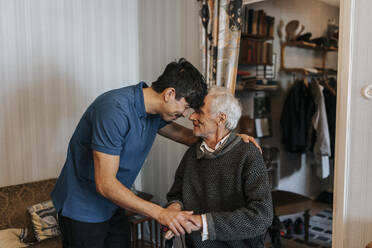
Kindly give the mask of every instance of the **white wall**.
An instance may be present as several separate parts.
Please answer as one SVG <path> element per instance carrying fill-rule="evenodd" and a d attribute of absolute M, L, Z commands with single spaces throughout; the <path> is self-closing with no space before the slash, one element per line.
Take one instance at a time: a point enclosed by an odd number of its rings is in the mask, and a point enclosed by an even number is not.
<path fill-rule="evenodd" d="M 281 161 L 280 180 L 278 188 L 311 196 L 317 195 L 321 190 L 331 188 L 333 179 L 331 178 L 324 180 L 319 179 L 316 175 L 314 167 L 306 162 L 306 156 L 301 156 L 297 154 L 290 154 L 286 152 L 281 144 L 281 139 L 280 118 L 286 95 L 292 84 L 293 77 L 287 74 L 279 72 L 280 62 L 280 41 L 277 32 L 277 27 L 281 19 L 285 24 L 292 20 L 299 20 L 301 24 L 305 25 L 305 32 L 312 32 L 312 38 L 323 36 L 327 28 L 328 18 L 335 18 L 338 23 L 339 9 L 319 1 L 313 0 L 268 0 L 259 3 L 251 4 L 252 8 L 257 9 L 264 9 L 267 15 L 275 16 L 275 28 L 274 51 L 277 55 L 277 66 L 279 79 L 281 88 L 278 92 L 270 94 L 272 98 L 271 107 L 272 105 L 273 137 L 261 139 L 263 145 L 267 145 L 280 147 L 281 153 Z M 322 63 L 322 58 L 320 54 L 310 50 L 288 47 L 286 51 L 285 63 L 287 67 L 312 67 L 316 66 L 321 67 Z M 337 53 L 332 52 L 327 55 L 327 67 L 337 69 Z M 243 106 L 248 103 L 247 98 L 249 94 L 242 94 L 242 100 Z M 285 30 L 283 32 L 285 36 Z"/>
<path fill-rule="evenodd" d="M 199 34 L 199 28 L 198 24 L 199 18 L 199 3 L 194 0 L 159 0 L 155 1 L 141 0 L 138 3 L 139 14 L 138 12 L 140 34 L 139 39 L 140 64 L 139 71 L 140 79 L 149 82 L 155 81 L 162 72 L 167 64 L 170 62 L 183 57 L 190 61 L 195 66 L 200 69 Z M 165 203 L 165 196 L 173 182 L 175 171 L 187 147 L 182 145 L 158 136 L 144 166 L 142 173 L 142 177 L 138 178 L 142 183 L 142 189 L 147 192 L 154 194 L 154 200 L 161 203 Z M 190 121 L 184 119 L 179 122 L 185 125 L 191 125 Z"/>
<path fill-rule="evenodd" d="M 62 0 L 1 0 L 0 5 L 0 159 L 0 186 L 15 184 L 57 177 L 64 163 L 68 142 L 76 125 L 87 106 L 99 94 L 110 89 L 138 83 L 138 55 L 137 0 Z"/>

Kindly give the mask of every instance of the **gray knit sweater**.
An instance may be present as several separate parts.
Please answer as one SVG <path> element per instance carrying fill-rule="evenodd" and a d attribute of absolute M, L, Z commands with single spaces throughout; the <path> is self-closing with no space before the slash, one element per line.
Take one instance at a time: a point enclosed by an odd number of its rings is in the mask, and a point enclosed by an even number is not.
<path fill-rule="evenodd" d="M 208 227 L 209 239 L 202 242 L 200 230 L 186 236 L 187 247 L 244 247 L 259 248 L 264 247 L 263 237 L 266 231 L 272 222 L 273 214 L 271 192 L 265 165 L 262 156 L 257 148 L 251 143 L 244 143 L 239 137 L 232 133 L 224 145 L 212 154 L 203 154 L 200 149 L 200 142 L 189 148 L 185 154 L 176 172 L 175 180 L 167 196 L 168 204 L 175 202 L 180 202 L 185 210 L 193 210 L 195 214 L 206 214 Z"/>

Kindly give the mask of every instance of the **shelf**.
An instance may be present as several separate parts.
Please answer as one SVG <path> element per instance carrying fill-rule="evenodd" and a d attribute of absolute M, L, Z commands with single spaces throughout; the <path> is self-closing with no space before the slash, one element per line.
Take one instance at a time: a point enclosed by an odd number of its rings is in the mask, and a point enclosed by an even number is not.
<path fill-rule="evenodd" d="M 274 37 L 262 36 L 258 35 L 246 34 L 242 34 L 241 37 L 243 38 L 247 38 L 255 40 L 267 41 L 268 40 L 274 40 Z"/>
<path fill-rule="evenodd" d="M 272 63 L 239 63 L 239 66 L 271 66 L 274 64 Z"/>
<path fill-rule="evenodd" d="M 307 75 L 322 75 L 329 74 L 327 75 L 332 75 L 336 74 L 333 72 L 331 73 L 326 71 L 330 69 L 326 69 L 318 70 L 320 72 L 316 73 L 312 72 L 312 71 L 305 68 L 289 68 L 281 67 L 280 70 L 289 73 L 301 73 Z"/>
<path fill-rule="evenodd" d="M 280 70 L 288 73 L 297 73 L 310 74 L 310 72 L 304 68 L 286 68 L 282 67 L 281 69 L 280 67 Z"/>
<path fill-rule="evenodd" d="M 324 52 L 333 51 L 338 51 L 338 48 L 336 47 L 330 47 L 318 46 L 314 43 L 302 41 L 289 41 L 282 43 L 283 48 L 284 47 L 299 47 L 301 48 L 314 50 L 321 51 L 326 51 Z"/>
<path fill-rule="evenodd" d="M 265 0 L 243 0 L 243 5 L 250 4 L 251 4 L 264 1 Z"/>
<path fill-rule="evenodd" d="M 308 75 L 322 75 L 327 74 L 326 71 L 326 60 L 327 52 L 333 51 L 337 52 L 338 48 L 334 47 L 330 47 L 318 46 L 316 44 L 308 42 L 302 41 L 289 41 L 287 42 L 281 43 L 281 65 L 280 70 L 289 73 L 302 73 Z M 314 50 L 317 51 L 322 51 L 322 66 L 321 68 L 325 71 L 320 71 L 319 73 L 315 73 L 310 70 L 308 70 L 305 68 L 289 68 L 285 66 L 285 48 L 288 47 L 295 47 Z"/>
<path fill-rule="evenodd" d="M 248 85 L 246 86 L 241 88 L 237 87 L 236 90 L 236 92 L 256 91 L 277 91 L 279 89 L 279 85 L 256 85 L 252 86 Z"/>

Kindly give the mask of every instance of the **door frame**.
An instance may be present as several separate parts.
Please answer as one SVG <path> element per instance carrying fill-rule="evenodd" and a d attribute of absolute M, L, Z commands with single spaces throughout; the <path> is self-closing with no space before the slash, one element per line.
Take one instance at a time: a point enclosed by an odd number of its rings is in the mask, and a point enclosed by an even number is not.
<path fill-rule="evenodd" d="M 346 235 L 345 231 L 346 225 L 349 190 L 349 159 L 350 119 L 351 84 L 352 72 L 353 50 L 353 37 L 355 6 L 355 0 L 340 0 L 340 24 L 339 43 L 338 66 L 338 83 L 336 123 L 335 161 L 335 172 L 334 185 L 333 224 L 332 247 L 343 248 Z"/>

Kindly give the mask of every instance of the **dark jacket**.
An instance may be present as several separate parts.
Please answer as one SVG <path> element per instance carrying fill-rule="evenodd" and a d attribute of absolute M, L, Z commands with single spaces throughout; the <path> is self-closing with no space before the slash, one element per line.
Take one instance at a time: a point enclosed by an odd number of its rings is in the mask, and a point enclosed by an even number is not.
<path fill-rule="evenodd" d="M 294 153 L 301 153 L 305 152 L 308 145 L 309 139 L 308 135 L 311 125 L 312 117 L 315 112 L 315 104 L 313 95 L 310 89 L 306 87 L 303 81 L 297 81 L 290 90 L 285 101 L 283 108 L 280 122 L 282 131 L 282 142 L 285 146 L 288 151 Z"/>

